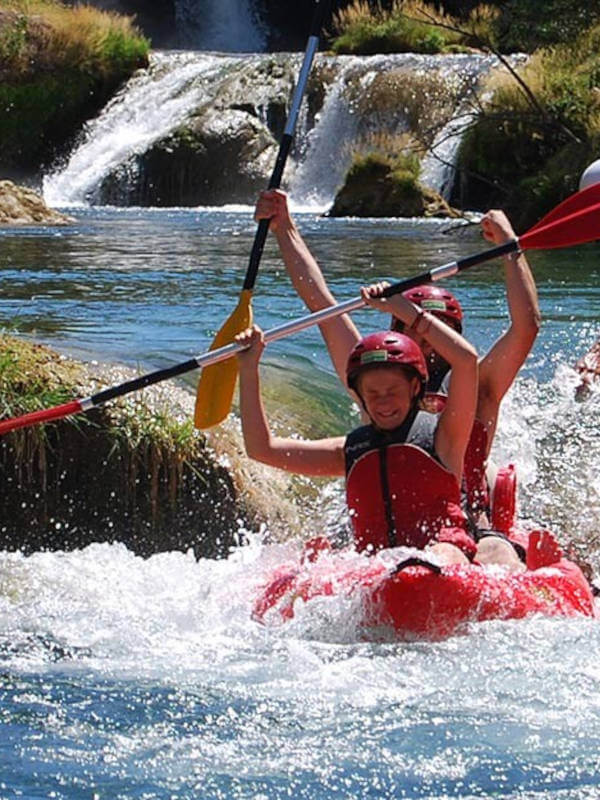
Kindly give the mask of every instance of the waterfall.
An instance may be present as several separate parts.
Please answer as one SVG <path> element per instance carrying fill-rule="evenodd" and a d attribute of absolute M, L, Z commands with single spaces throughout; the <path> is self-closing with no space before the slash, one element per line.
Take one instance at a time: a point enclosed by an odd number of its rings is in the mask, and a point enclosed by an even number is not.
<path fill-rule="evenodd" d="M 421 183 L 437 190 L 444 199 L 449 200 L 453 186 L 460 143 L 464 133 L 468 128 L 473 119 L 473 115 L 464 109 L 463 113 L 459 113 L 447 123 L 436 137 L 429 151 L 422 160 L 420 178 Z"/>
<path fill-rule="evenodd" d="M 481 77 L 487 74 L 497 63 L 494 57 L 477 55 L 433 56 L 413 54 L 364 57 L 338 57 L 335 77 L 313 130 L 308 133 L 306 152 L 291 181 L 290 192 L 299 205 L 328 206 L 341 185 L 355 152 L 366 152 L 371 148 L 370 139 L 371 134 L 384 132 L 393 137 L 409 132 L 414 110 L 403 105 L 375 109 L 368 99 L 370 90 L 377 77 L 395 72 L 414 81 L 415 104 L 428 105 L 419 96 L 419 79 L 433 76 L 453 98 L 449 119 L 430 124 L 432 140 L 428 151 L 422 160 L 420 180 L 447 198 L 451 192 L 460 140 L 472 117 L 468 112 L 470 95 L 477 89 Z"/>
<path fill-rule="evenodd" d="M 113 170 L 127 164 L 132 156 L 143 152 L 187 118 L 192 110 L 210 95 L 210 85 L 224 72 L 240 63 L 238 59 L 193 52 L 167 53 L 156 51 L 152 53 L 150 69 L 138 71 L 127 84 L 109 103 L 98 117 L 87 124 L 77 145 L 67 162 L 60 170 L 45 176 L 43 182 L 43 192 L 46 202 L 52 206 L 71 206 L 95 201 L 94 194 L 103 178 Z"/>
<path fill-rule="evenodd" d="M 232 189 L 239 194 L 224 202 L 251 202 L 253 187 L 265 185 L 272 167 L 274 140 L 281 136 L 282 120 L 300 64 L 299 54 L 274 54 L 231 55 L 201 52 L 154 52 L 149 69 L 138 71 L 97 117 L 86 125 L 79 142 L 62 168 L 44 178 L 44 197 L 51 206 L 62 206 L 101 201 L 103 182 L 115 175 L 129 186 L 137 186 L 139 161 L 143 154 L 188 123 L 197 124 L 200 117 L 206 119 L 219 140 L 219 123 L 231 138 L 244 135 L 242 125 L 255 125 L 256 148 L 241 152 L 241 162 L 226 164 L 231 173 L 248 166 L 256 171 L 243 198 L 238 184 Z M 305 98 L 299 118 L 294 145 L 283 180 L 295 204 L 323 209 L 331 204 L 355 153 L 377 149 L 378 137 L 410 137 L 417 142 L 425 140 L 429 151 L 422 160 L 421 181 L 448 196 L 452 186 L 456 154 L 470 111 L 470 98 L 479 88 L 481 79 L 498 65 L 492 56 L 465 54 L 442 56 L 410 54 L 335 57 L 318 54 L 313 72 L 319 90 L 312 93 L 311 103 Z M 166 142 L 167 163 L 170 144 Z"/>
<path fill-rule="evenodd" d="M 266 42 L 266 30 L 261 27 L 256 15 L 252 0 L 176 0 L 175 11 L 177 34 L 181 45 L 199 50 L 230 52 L 261 52 L 265 50 Z"/>
<path fill-rule="evenodd" d="M 324 104 L 313 129 L 306 132 L 306 143 L 302 159 L 289 181 L 289 191 L 296 205 L 328 208 L 351 162 L 352 155 L 351 146 L 356 137 L 360 120 L 352 102 L 348 97 L 349 85 L 357 70 L 361 71 L 360 58 L 350 57 L 349 61 L 340 69 L 329 89 Z"/>

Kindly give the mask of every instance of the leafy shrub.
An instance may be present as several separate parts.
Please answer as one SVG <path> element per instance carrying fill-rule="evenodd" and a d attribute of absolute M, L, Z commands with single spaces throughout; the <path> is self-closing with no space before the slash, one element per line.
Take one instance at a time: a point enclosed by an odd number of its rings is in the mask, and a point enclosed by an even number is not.
<path fill-rule="evenodd" d="M 538 50 L 521 72 L 522 86 L 512 79 L 497 89 L 462 143 L 459 162 L 462 173 L 463 202 L 473 208 L 486 208 L 497 203 L 508 209 L 521 225 L 528 225 L 577 188 L 579 175 L 587 163 L 596 158 L 600 135 L 600 25 L 583 32 L 574 42 Z"/>

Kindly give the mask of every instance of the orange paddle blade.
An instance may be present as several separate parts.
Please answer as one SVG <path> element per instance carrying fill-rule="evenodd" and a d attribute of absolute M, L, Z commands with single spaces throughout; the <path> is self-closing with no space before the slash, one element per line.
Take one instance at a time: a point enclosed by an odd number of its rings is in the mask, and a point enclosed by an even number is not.
<path fill-rule="evenodd" d="M 231 408 L 238 372 L 237 358 L 232 357 L 203 369 L 198 384 L 194 417 L 195 427 L 202 430 L 218 425 L 228 416 Z M 209 350 L 216 349 L 232 343 L 237 335 L 252 325 L 251 290 L 242 290 L 238 304 L 233 312 L 217 334 Z"/>

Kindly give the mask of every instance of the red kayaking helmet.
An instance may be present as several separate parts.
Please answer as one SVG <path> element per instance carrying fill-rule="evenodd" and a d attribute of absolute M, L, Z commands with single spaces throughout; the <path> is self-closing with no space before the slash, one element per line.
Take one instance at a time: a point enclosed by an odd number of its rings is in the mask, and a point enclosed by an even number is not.
<path fill-rule="evenodd" d="M 461 306 L 453 294 L 446 289 L 426 284 L 403 291 L 403 296 L 416 305 L 438 317 L 444 322 L 448 322 L 460 332 L 462 332 L 462 324 L 463 314 Z M 396 329 L 395 317 L 391 328 Z M 401 321 L 396 321 L 402 326 Z"/>
<path fill-rule="evenodd" d="M 347 361 L 346 376 L 348 387 L 356 391 L 356 384 L 361 371 L 369 367 L 378 366 L 401 366 L 411 369 L 421 381 L 421 396 L 424 392 L 429 376 L 423 352 L 413 340 L 404 334 L 394 331 L 383 331 L 366 336 L 357 343 L 351 352 Z"/>

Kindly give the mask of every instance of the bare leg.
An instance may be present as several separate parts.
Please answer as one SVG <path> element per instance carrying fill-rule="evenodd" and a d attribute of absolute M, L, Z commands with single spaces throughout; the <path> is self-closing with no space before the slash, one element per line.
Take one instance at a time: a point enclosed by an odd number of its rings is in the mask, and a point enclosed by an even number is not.
<path fill-rule="evenodd" d="M 485 536 L 478 544 L 475 560 L 481 564 L 496 564 L 505 566 L 514 572 L 520 572 L 525 570 L 525 566 L 518 556 L 512 545 L 507 541 L 495 536 Z"/>
<path fill-rule="evenodd" d="M 462 551 L 454 545 L 444 542 L 439 542 L 425 548 L 436 555 L 442 564 L 469 564 L 469 561 Z"/>

